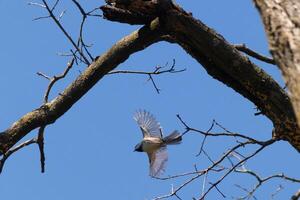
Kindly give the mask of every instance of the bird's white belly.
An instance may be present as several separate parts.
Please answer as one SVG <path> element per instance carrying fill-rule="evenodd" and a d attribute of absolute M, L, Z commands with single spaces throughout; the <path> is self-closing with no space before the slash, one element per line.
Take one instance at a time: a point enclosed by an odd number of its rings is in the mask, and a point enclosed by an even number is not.
<path fill-rule="evenodd" d="M 163 144 L 161 139 L 159 138 L 145 138 L 143 141 L 143 147 L 142 147 L 144 152 L 148 152 L 149 153 L 155 151 L 160 148 Z"/>

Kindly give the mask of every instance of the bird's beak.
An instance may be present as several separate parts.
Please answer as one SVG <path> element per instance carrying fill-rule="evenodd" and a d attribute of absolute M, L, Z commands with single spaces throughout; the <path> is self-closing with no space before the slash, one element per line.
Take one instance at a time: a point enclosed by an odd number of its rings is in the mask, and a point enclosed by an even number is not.
<path fill-rule="evenodd" d="M 136 145 L 134 149 L 134 151 L 138 152 L 142 152 L 142 143 L 140 143 Z"/>

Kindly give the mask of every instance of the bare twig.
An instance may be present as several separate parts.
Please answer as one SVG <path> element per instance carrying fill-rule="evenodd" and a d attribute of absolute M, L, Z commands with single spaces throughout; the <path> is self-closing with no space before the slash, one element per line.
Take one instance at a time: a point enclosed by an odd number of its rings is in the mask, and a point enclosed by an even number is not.
<path fill-rule="evenodd" d="M 153 199 L 154 200 L 165 199 L 173 196 L 177 194 L 177 192 L 178 192 L 183 188 L 198 178 L 204 174 L 205 173 L 201 173 L 193 177 L 181 185 L 176 189 L 171 191 L 172 192 L 166 195 L 160 196 Z"/>
<path fill-rule="evenodd" d="M 200 156 L 203 151 L 205 140 L 206 142 L 207 135 L 205 135 L 202 141 L 199 153 L 195 156 Z M 206 132 L 207 133 L 209 133 L 213 128 L 215 124 L 215 120 L 214 119 L 210 127 Z M 177 117 L 179 117 L 181 121 L 182 121 L 182 120 L 178 114 Z"/>
<path fill-rule="evenodd" d="M 224 128 L 225 132 L 223 133 L 211 133 L 206 131 L 202 131 L 191 127 L 187 125 L 180 116 L 181 115 L 177 115 L 177 117 L 180 121 L 185 127 L 186 131 L 185 130 L 184 134 L 191 131 L 199 133 L 205 136 L 212 136 L 216 137 L 220 136 L 231 137 L 236 137 L 250 141 L 257 144 L 263 144 L 266 142 L 264 141 L 260 141 L 250 137 L 243 134 L 236 133 L 230 132 L 225 129 Z M 214 124 L 220 126 L 215 120 L 213 123 Z"/>
<path fill-rule="evenodd" d="M 1 174 L 6 160 L 14 153 L 22 149 L 23 148 L 32 144 L 37 144 L 39 148 L 40 152 L 41 171 L 43 174 L 45 171 L 45 163 L 44 144 L 44 132 L 45 126 L 41 126 L 43 127 L 40 127 L 38 132 L 38 136 L 29 140 L 27 140 L 23 142 L 15 147 L 12 148 L 3 154 L 1 159 L 0 162 L 0 172 Z"/>
<path fill-rule="evenodd" d="M 246 196 L 240 197 L 238 198 L 242 200 L 244 199 L 248 199 L 249 197 L 253 197 L 255 192 L 256 192 L 259 187 L 266 182 L 270 181 L 272 179 L 277 178 L 285 180 L 296 183 L 300 183 L 300 179 L 293 178 L 286 176 L 285 175 L 281 173 L 282 174 L 277 174 L 273 175 L 263 178 L 260 177 L 256 172 L 249 170 L 244 167 L 243 169 L 235 169 L 234 171 L 238 173 L 242 173 L 247 174 L 252 176 L 257 180 L 257 184 L 252 188 L 254 189 L 248 190 L 248 191 Z"/>
<path fill-rule="evenodd" d="M 203 179 L 202 188 L 201 196 L 203 196 L 205 191 L 206 182 L 207 178 L 207 173 L 206 173 Z"/>
<path fill-rule="evenodd" d="M 209 184 L 213 186 L 211 187 L 213 187 L 220 193 L 223 198 L 227 198 L 226 197 L 217 186 L 218 185 L 214 185 L 214 184 L 210 182 Z M 204 200 L 205 194 L 205 192 L 200 199 L 203 200 Z"/>
<path fill-rule="evenodd" d="M 81 51 L 82 53 L 84 48 L 84 50 L 87 54 L 89 56 L 90 60 L 94 60 L 93 56 L 91 54 L 88 50 L 88 45 L 86 45 L 83 39 L 83 28 L 88 15 L 80 4 L 77 0 L 72 0 L 72 1 L 79 10 L 82 16 L 82 18 L 79 31 L 79 35 L 77 43 L 78 48 L 79 47 L 81 46 Z"/>
<path fill-rule="evenodd" d="M 247 54 L 250 56 L 267 63 L 275 65 L 276 64 L 273 58 L 270 58 L 262 55 L 254 51 L 249 48 L 244 44 L 237 44 L 239 45 L 234 45 L 234 47 L 238 50 Z"/>
<path fill-rule="evenodd" d="M 5 162 L 9 156 L 16 152 L 24 147 L 28 146 L 37 142 L 37 139 L 35 138 L 28 140 L 20 144 L 4 153 L 1 160 L 0 161 L 0 172 L 1 174 L 5 163 Z"/>
<path fill-rule="evenodd" d="M 101 14 L 92 14 L 96 11 L 101 9 L 99 8 L 95 8 L 85 14 L 89 15 L 87 16 L 98 17 L 103 17 L 103 15 Z"/>
<path fill-rule="evenodd" d="M 40 127 L 38 132 L 37 143 L 39 148 L 40 154 L 41 172 L 44 173 L 45 171 L 45 160 L 44 145 L 44 134 L 45 126 L 41 126 L 43 127 Z"/>
<path fill-rule="evenodd" d="M 37 6 L 42 8 L 46 8 L 46 6 L 42 4 L 34 2 L 28 2 L 28 6 L 29 5 Z"/>
<path fill-rule="evenodd" d="M 280 184 L 274 193 L 271 194 L 271 199 L 275 199 L 274 198 L 278 193 L 284 189 L 284 187 Z"/>
<path fill-rule="evenodd" d="M 37 73 L 37 74 L 49 80 L 50 80 L 50 82 L 46 90 L 44 97 L 44 103 L 47 103 L 48 101 L 49 95 L 51 90 L 55 83 L 61 79 L 62 79 L 67 75 L 69 71 L 73 66 L 75 59 L 74 57 L 68 64 L 65 70 L 61 75 L 55 76 L 54 75 L 51 79 L 49 76 L 42 74 L 44 73 L 38 72 Z"/>
<path fill-rule="evenodd" d="M 246 188 L 245 188 L 238 184 L 235 184 L 236 187 L 240 189 L 249 194 L 249 196 L 248 194 L 246 198 L 248 199 L 252 198 L 256 200 L 257 200 L 256 196 L 254 196 L 254 194 Z M 238 197 L 239 200 L 243 200 L 245 198 L 243 197 Z"/>
<path fill-rule="evenodd" d="M 161 67 L 160 66 L 156 67 L 155 68 L 154 70 L 149 72 L 143 71 L 138 71 L 122 70 L 118 70 L 109 72 L 108 75 L 117 74 L 131 74 L 146 75 L 149 77 L 148 81 L 152 81 L 151 82 L 155 89 L 158 94 L 160 93 L 160 90 L 155 82 L 153 78 L 154 75 L 158 75 L 166 73 L 178 73 L 183 72 L 187 69 L 176 70 L 175 67 L 175 63 L 176 65 L 175 59 L 173 59 L 173 63 L 172 64 L 168 69 L 163 69 L 167 67 L 168 63 L 165 66 Z"/>
<path fill-rule="evenodd" d="M 72 0 L 72 1 L 76 6 L 79 10 L 81 12 L 82 16 L 86 16 L 87 15 L 83 8 L 77 0 Z"/>
<path fill-rule="evenodd" d="M 162 67 L 158 66 L 152 71 L 148 72 L 143 71 L 139 71 L 121 70 L 115 70 L 108 73 L 109 75 L 112 74 L 124 74 L 122 73 L 128 74 L 132 74 L 149 75 L 158 75 L 166 73 L 178 73 L 186 71 L 186 68 L 180 70 L 176 70 L 175 67 L 176 62 L 174 58 L 171 66 L 168 69 L 162 70 L 168 66 L 168 62 L 165 66 Z"/>

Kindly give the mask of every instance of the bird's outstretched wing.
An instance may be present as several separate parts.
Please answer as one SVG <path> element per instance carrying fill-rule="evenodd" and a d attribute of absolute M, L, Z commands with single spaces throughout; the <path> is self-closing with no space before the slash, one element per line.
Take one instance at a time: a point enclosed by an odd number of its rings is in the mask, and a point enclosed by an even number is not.
<path fill-rule="evenodd" d="M 149 158 L 150 166 L 150 176 L 155 177 L 159 177 L 165 170 L 166 165 L 168 158 L 167 149 L 166 147 L 162 147 L 156 151 L 151 153 L 147 153 Z"/>
<path fill-rule="evenodd" d="M 137 122 L 141 129 L 143 134 L 143 137 L 157 137 L 162 138 L 161 126 L 160 125 L 156 120 L 154 116 L 150 113 L 144 110 L 138 110 L 134 115 L 134 120 Z"/>

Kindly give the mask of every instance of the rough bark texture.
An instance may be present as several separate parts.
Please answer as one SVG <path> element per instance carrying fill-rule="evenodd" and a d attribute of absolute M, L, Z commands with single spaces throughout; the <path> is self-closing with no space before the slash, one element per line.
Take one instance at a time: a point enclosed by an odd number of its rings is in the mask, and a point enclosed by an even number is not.
<path fill-rule="evenodd" d="M 106 74 L 128 58 L 132 54 L 143 49 L 152 44 L 161 40 L 179 44 L 182 48 L 199 62 L 211 76 L 222 82 L 236 91 L 252 102 L 273 122 L 275 130 L 274 137 L 288 141 L 300 152 L 300 142 L 299 131 L 296 120 L 290 100 L 285 92 L 270 76 L 261 69 L 249 61 L 249 59 L 239 52 L 220 35 L 187 13 L 178 6 L 173 4 L 168 0 L 157 0 L 149 1 L 139 0 L 135 1 L 123 0 L 106 0 L 111 4 L 101 7 L 104 12 L 105 17 L 109 20 L 132 24 L 145 20 L 146 25 L 141 29 L 124 38 L 114 45 L 108 52 L 101 56 L 93 63 L 69 86 L 65 90 L 62 94 L 50 102 L 24 116 L 16 122 L 8 129 L 0 134 L 0 152 L 5 152 L 15 144 L 23 137 L 32 130 L 38 127 L 53 123 L 70 108 L 92 87 Z M 141 6 L 131 5 L 129 2 L 139 2 Z M 126 13 L 126 20 L 120 17 Z M 148 22 L 149 17 L 155 20 Z M 147 7 L 142 7 L 144 2 Z M 151 9 L 147 9 L 150 5 Z"/>
<path fill-rule="evenodd" d="M 289 95 L 292 103 L 297 120 L 298 127 L 300 127 L 300 0 L 254 0 L 255 3 L 261 15 L 269 41 L 270 50 L 277 64 L 281 70 L 289 91 Z M 294 139 L 299 138 L 299 128 L 296 134 Z"/>

